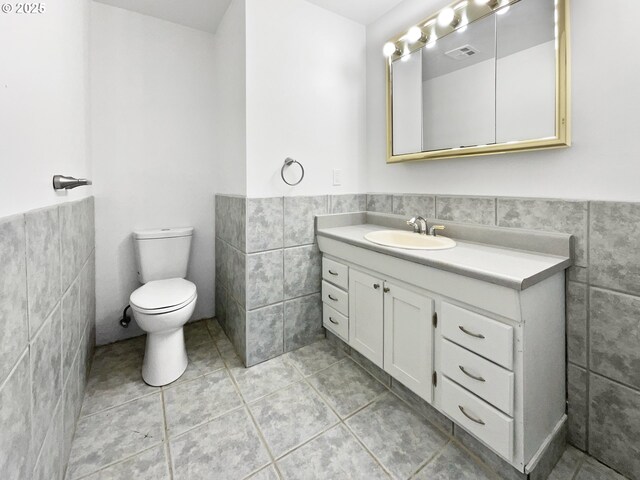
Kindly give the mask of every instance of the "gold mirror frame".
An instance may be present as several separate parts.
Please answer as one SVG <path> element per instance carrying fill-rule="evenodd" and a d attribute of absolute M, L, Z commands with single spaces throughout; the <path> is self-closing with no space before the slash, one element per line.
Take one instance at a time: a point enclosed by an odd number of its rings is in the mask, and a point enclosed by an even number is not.
<path fill-rule="evenodd" d="M 556 81 L 556 113 L 555 136 L 545 138 L 477 146 L 427 151 L 397 155 L 393 155 L 393 94 L 392 63 L 403 55 L 416 51 L 424 47 L 424 38 L 412 45 L 404 41 L 406 31 L 390 39 L 388 43 L 398 46 L 402 44 L 403 48 L 385 59 L 386 67 L 386 112 L 387 134 L 387 163 L 395 163 L 489 155 L 515 152 L 561 148 L 571 146 L 570 96 L 571 98 L 570 83 L 569 0 L 556 0 L 557 22 Z M 496 13 L 490 6 L 474 6 L 474 18 L 470 22 Z M 415 25 L 426 25 L 435 22 L 442 9 Z M 460 4 L 458 0 L 444 8 L 453 8 Z M 445 27 L 448 31 L 443 34 L 452 33 L 456 28 Z M 504 6 L 519 2 L 519 0 L 510 0 Z M 443 32 L 441 27 L 439 33 Z"/>

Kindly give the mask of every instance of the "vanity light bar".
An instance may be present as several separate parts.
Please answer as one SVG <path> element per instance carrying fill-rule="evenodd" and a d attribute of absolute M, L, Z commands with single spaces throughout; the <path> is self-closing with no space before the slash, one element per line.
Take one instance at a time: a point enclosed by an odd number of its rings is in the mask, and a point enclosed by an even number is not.
<path fill-rule="evenodd" d="M 412 27 L 404 34 L 392 39 L 383 46 L 383 55 L 392 61 L 418 50 L 425 46 L 429 48 L 433 47 L 438 39 L 455 31 L 462 32 L 466 30 L 469 24 L 494 12 L 501 14 L 506 13 L 511 5 L 521 0 L 475 0 L 471 1 L 466 0 L 458 1 L 442 9 L 423 21 Z"/>

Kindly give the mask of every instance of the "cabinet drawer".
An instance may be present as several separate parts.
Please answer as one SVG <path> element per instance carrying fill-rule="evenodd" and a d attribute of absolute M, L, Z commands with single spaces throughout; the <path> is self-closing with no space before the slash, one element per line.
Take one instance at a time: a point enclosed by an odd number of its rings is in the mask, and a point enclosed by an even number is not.
<path fill-rule="evenodd" d="M 494 364 L 471 352 L 448 341 L 442 339 L 442 355 L 441 359 L 442 373 L 509 415 L 513 416 L 514 400 L 514 373 Z"/>
<path fill-rule="evenodd" d="M 323 279 L 345 290 L 348 290 L 348 268 L 347 266 L 327 258 L 322 258 L 322 275 Z"/>
<path fill-rule="evenodd" d="M 323 307 L 323 326 L 348 343 L 348 334 L 349 330 L 348 317 L 347 317 L 328 305 L 324 304 Z"/>
<path fill-rule="evenodd" d="M 454 342 L 509 369 L 513 369 L 513 327 L 468 310 L 443 302 L 441 306 L 442 328 L 442 335 Z"/>
<path fill-rule="evenodd" d="M 484 442 L 506 459 L 511 460 L 513 453 L 513 419 L 505 415 L 444 376 L 442 382 L 442 394 L 441 398 L 443 411 L 457 423 Z"/>
<path fill-rule="evenodd" d="M 348 317 L 348 293 L 323 280 L 322 283 L 322 301 L 344 315 Z"/>

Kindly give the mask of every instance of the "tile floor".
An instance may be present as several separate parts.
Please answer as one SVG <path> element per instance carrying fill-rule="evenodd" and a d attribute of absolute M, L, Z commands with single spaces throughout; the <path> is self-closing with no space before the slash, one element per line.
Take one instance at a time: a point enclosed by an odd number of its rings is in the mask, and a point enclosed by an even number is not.
<path fill-rule="evenodd" d="M 216 321 L 203 321 L 187 325 L 185 334 L 190 363 L 184 375 L 173 384 L 160 388 L 149 387 L 140 379 L 140 368 L 144 350 L 144 337 L 136 338 L 97 349 L 66 473 L 66 479 L 116 480 L 135 479 L 164 480 L 231 479 L 235 480 L 310 479 L 467 479 L 471 480 L 498 479 L 497 475 L 457 443 L 409 406 L 342 352 L 324 340 L 248 369 L 244 368 Z M 554 480 L 599 480 L 623 478 L 570 446 L 550 477 Z"/>

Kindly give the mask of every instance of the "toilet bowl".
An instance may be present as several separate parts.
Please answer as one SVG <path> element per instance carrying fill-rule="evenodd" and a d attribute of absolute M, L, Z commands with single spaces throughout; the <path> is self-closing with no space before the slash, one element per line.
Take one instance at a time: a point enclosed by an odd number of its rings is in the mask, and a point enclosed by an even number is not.
<path fill-rule="evenodd" d="M 147 333 L 146 346 L 142 369 L 142 376 L 144 381 L 151 386 L 160 386 L 168 384 L 179 378 L 186 369 L 188 362 L 184 338 L 183 327 L 192 316 L 197 300 L 197 292 L 196 287 L 193 283 L 182 278 L 172 278 L 160 280 L 150 281 L 133 292 L 130 297 L 130 303 L 136 323 Z"/>

